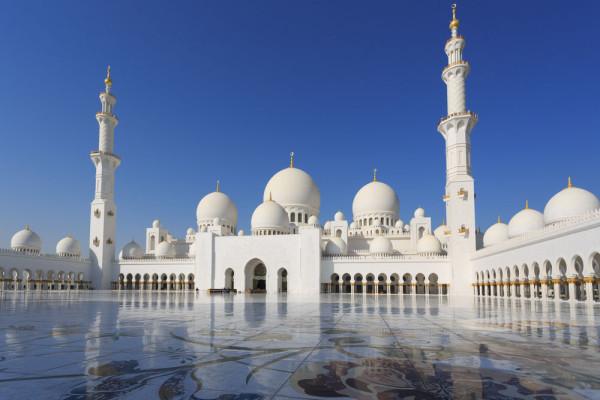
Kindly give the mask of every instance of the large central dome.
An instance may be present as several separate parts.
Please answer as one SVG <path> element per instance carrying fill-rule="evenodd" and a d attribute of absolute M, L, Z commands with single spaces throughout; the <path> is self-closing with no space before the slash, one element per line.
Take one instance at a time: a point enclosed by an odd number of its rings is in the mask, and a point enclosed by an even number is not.
<path fill-rule="evenodd" d="M 295 167 L 290 167 L 276 173 L 269 181 L 266 186 L 263 197 L 265 202 L 271 198 L 285 208 L 289 212 L 288 208 L 297 207 L 318 216 L 319 212 L 321 199 L 319 189 L 312 177 L 305 172 Z"/>
<path fill-rule="evenodd" d="M 399 208 L 399 200 L 397 195 L 391 187 L 384 183 L 377 181 L 372 181 L 359 190 L 354 199 L 352 208 L 355 220 L 363 215 L 378 214 L 382 213 L 391 214 L 396 218 L 398 218 Z"/>

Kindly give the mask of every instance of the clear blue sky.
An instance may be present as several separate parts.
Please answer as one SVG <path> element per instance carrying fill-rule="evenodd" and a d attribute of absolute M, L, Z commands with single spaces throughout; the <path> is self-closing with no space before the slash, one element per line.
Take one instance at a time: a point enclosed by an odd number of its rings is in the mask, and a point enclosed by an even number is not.
<path fill-rule="evenodd" d="M 70 231 L 85 247 L 89 234 L 89 206 L 94 194 L 94 169 L 88 153 L 98 148 L 98 127 L 95 119 L 107 64 L 112 66 L 118 123 L 114 152 L 123 158 L 116 175 L 119 248 L 133 236 L 142 244 L 146 229 L 156 217 L 177 237 L 183 236 L 187 227 L 194 226 L 197 202 L 221 181 L 221 189 L 235 200 L 240 213 L 238 228 L 249 230 L 252 211 L 260 202 L 268 178 L 289 164 L 289 151 L 296 152 L 295 165 L 311 174 L 322 190 L 321 222 L 341 209 L 350 220 L 353 195 L 372 178 L 372 168 L 378 168 L 378 179 L 391 185 L 400 197 L 400 217 L 407 222 L 420 204 L 438 226 L 444 216 L 445 143 L 435 127 L 446 112 L 446 89 L 439 75 L 447 62 L 443 47 L 449 37 L 450 1 L 218 1 L 52 1 L 5 2 L 0 17 L 2 48 L 0 108 L 2 112 L 0 247 L 9 248 L 11 235 L 28 224 L 42 237 L 44 251 L 54 252 L 55 243 Z M 500 215 L 506 221 L 528 202 L 538 210 L 573 177 L 574 184 L 600 195 L 598 114 L 600 109 L 598 1 L 498 1 L 459 1 L 457 13 L 467 44 L 464 55 L 472 70 L 467 82 L 467 107 L 481 116 L 472 136 L 472 160 L 477 196 L 477 224 L 486 229 Z"/>

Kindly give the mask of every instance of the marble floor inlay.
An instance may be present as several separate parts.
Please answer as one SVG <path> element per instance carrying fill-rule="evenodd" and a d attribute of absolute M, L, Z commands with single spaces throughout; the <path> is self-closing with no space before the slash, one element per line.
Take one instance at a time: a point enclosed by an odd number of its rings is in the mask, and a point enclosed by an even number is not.
<path fill-rule="evenodd" d="M 209 295 L 190 292 L 122 292 L 0 292 L 0 399 L 22 398 L 80 400 L 139 399 L 220 399 L 224 400 L 344 398 L 367 399 L 600 399 L 600 305 L 520 299 L 419 296 L 326 294 L 320 295 Z"/>

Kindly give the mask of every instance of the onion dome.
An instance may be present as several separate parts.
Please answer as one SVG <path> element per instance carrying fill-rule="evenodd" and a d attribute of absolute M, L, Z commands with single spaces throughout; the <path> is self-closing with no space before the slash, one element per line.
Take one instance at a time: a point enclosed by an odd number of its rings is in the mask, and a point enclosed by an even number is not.
<path fill-rule="evenodd" d="M 349 227 L 349 229 L 353 230 L 356 229 L 357 229 L 357 224 L 356 222 L 352 222 Z"/>
<path fill-rule="evenodd" d="M 579 215 L 585 214 L 600 208 L 600 202 L 596 196 L 590 192 L 586 190 L 572 186 L 570 177 L 567 187 L 552 197 L 548 202 L 544 210 L 544 221 L 546 225 Z"/>
<path fill-rule="evenodd" d="M 423 208 L 420 207 L 415 210 L 414 215 L 415 218 L 424 218 L 426 216 L 425 211 Z"/>
<path fill-rule="evenodd" d="M 542 213 L 534 209 L 530 209 L 526 201 L 526 207 L 512 217 L 508 225 L 508 235 L 510 238 L 541 229 L 544 227 L 544 217 Z"/>
<path fill-rule="evenodd" d="M 329 221 L 327 221 L 324 225 L 324 230 L 330 230 L 331 226 L 331 222 Z"/>
<path fill-rule="evenodd" d="M 289 223 L 288 214 L 282 206 L 273 200 L 268 200 L 257 207 L 254 212 L 251 219 L 252 234 L 258 234 L 262 231 L 262 234 L 268 234 L 269 232 L 276 233 L 289 233 Z"/>
<path fill-rule="evenodd" d="M 442 254 L 442 246 L 440 240 L 435 236 L 428 232 L 428 233 L 424 235 L 418 242 L 417 247 L 417 252 L 420 254 Z"/>
<path fill-rule="evenodd" d="M 69 235 L 58 242 L 56 248 L 56 253 L 60 256 L 64 256 L 79 257 L 81 254 L 81 245 L 76 239 L 72 238 L 70 232 Z"/>
<path fill-rule="evenodd" d="M 398 218 L 399 208 L 399 200 L 397 194 L 391 187 L 384 183 L 377 181 L 372 181 L 360 189 L 354 197 L 352 209 L 355 220 L 367 215 L 378 214 L 388 215 L 396 219 Z"/>
<path fill-rule="evenodd" d="M 162 228 L 162 224 L 160 220 L 158 219 L 157 219 L 153 221 L 152 226 L 154 228 Z"/>
<path fill-rule="evenodd" d="M 317 226 L 319 225 L 319 220 L 317 216 L 313 215 L 311 215 L 308 220 L 308 225 Z"/>
<path fill-rule="evenodd" d="M 227 226 L 236 227 L 238 218 L 238 210 L 235 204 L 228 195 L 220 192 L 217 187 L 217 191 L 209 194 L 202 198 L 197 207 L 196 213 L 198 226 L 205 225 L 213 225 L 215 218 L 220 218 L 220 224 Z"/>
<path fill-rule="evenodd" d="M 441 241 L 443 242 L 446 241 L 447 238 L 446 237 L 445 232 L 449 230 L 447 226 L 443 220 L 442 224 L 435 229 L 433 235 Z"/>
<path fill-rule="evenodd" d="M 395 224 L 395 228 L 402 229 L 403 229 L 404 225 L 404 222 L 400 219 L 398 219 Z"/>
<path fill-rule="evenodd" d="M 237 234 L 239 236 L 245 236 L 245 231 L 242 229 L 240 229 Z"/>
<path fill-rule="evenodd" d="M 289 168 L 280 171 L 273 176 L 266 185 L 263 198 L 264 203 L 271 198 L 283 207 L 298 208 L 302 209 L 304 213 L 319 215 L 321 200 L 320 192 L 318 187 L 312 177 L 304 171 L 293 166 L 293 152 L 292 155 L 292 160 Z"/>
<path fill-rule="evenodd" d="M 391 241 L 386 237 L 381 235 L 374 238 L 369 245 L 369 250 L 370 254 L 393 254 L 393 247 Z"/>
<path fill-rule="evenodd" d="M 344 214 L 340 211 L 338 210 L 334 216 L 334 221 L 344 221 L 345 219 L 345 218 Z"/>
<path fill-rule="evenodd" d="M 508 240 L 508 226 L 500 221 L 500 217 L 498 217 L 498 222 L 487 229 L 484 235 L 483 240 L 484 247 L 490 246 Z"/>
<path fill-rule="evenodd" d="M 132 237 L 132 241 L 124 246 L 123 250 L 121 252 L 121 258 L 126 259 L 139 259 L 143 257 L 144 253 L 144 252 L 141 246 L 135 242 L 133 238 Z"/>
<path fill-rule="evenodd" d="M 159 243 L 155 251 L 155 256 L 158 258 L 174 258 L 176 254 L 176 252 L 173 244 L 167 241 L 162 241 L 164 242 Z"/>
<path fill-rule="evenodd" d="M 41 250 L 41 239 L 36 233 L 29 229 L 29 225 L 27 225 L 25 229 L 18 232 L 12 237 L 11 242 L 11 247 L 13 250 L 39 253 Z"/>
<path fill-rule="evenodd" d="M 191 258 L 195 258 L 196 252 L 196 243 L 195 241 L 191 243 L 188 250 L 188 256 Z"/>
<path fill-rule="evenodd" d="M 347 255 L 347 246 L 343 239 L 339 237 L 334 237 L 327 241 L 325 249 L 325 254 L 330 256 L 343 255 Z"/>
<path fill-rule="evenodd" d="M 186 234 L 190 236 L 195 234 L 196 233 L 194 229 L 191 227 L 187 230 Z"/>

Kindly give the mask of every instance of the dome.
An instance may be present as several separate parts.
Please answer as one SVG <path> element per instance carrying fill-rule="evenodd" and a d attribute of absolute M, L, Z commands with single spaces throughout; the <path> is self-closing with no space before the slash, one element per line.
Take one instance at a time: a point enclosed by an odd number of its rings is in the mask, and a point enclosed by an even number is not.
<path fill-rule="evenodd" d="M 196 243 L 195 241 L 191 243 L 188 250 L 188 256 L 191 258 L 195 258 L 196 252 Z"/>
<path fill-rule="evenodd" d="M 238 231 L 237 235 L 240 236 L 245 236 L 245 231 L 242 229 Z"/>
<path fill-rule="evenodd" d="M 404 227 L 404 232 L 410 232 L 410 226 L 409 224 L 405 224 Z"/>
<path fill-rule="evenodd" d="M 499 243 L 508 240 L 508 226 L 500 221 L 500 218 L 498 218 L 498 222 L 487 229 L 484 235 L 483 239 L 484 247 Z"/>
<path fill-rule="evenodd" d="M 442 225 L 439 226 L 434 230 L 433 235 L 438 239 L 441 241 L 446 241 L 446 237 L 445 232 L 449 230 L 446 224 L 443 221 Z"/>
<path fill-rule="evenodd" d="M 508 225 L 508 235 L 510 238 L 541 229 L 544 227 L 544 215 L 539 211 L 529 208 L 527 203 L 526 208 L 514 215 L 511 219 Z"/>
<path fill-rule="evenodd" d="M 190 235 L 194 235 L 196 233 L 194 229 L 191 227 L 187 230 L 186 234 L 192 236 Z"/>
<path fill-rule="evenodd" d="M 425 211 L 423 208 L 420 207 L 415 210 L 414 215 L 415 218 L 424 218 L 426 216 Z"/>
<path fill-rule="evenodd" d="M 164 242 L 159 243 L 155 251 L 155 256 L 158 258 L 174 258 L 176 254 L 175 248 L 174 248 L 173 244 L 167 241 L 162 241 Z"/>
<path fill-rule="evenodd" d="M 157 219 L 153 221 L 152 226 L 154 228 L 162 228 L 162 224 L 160 220 L 158 219 Z"/>
<path fill-rule="evenodd" d="M 11 247 L 13 250 L 33 252 L 41 252 L 41 239 L 36 233 L 29 229 L 29 226 L 27 225 L 26 229 L 22 230 L 18 232 L 12 237 L 11 242 Z"/>
<path fill-rule="evenodd" d="M 224 225 L 237 226 L 238 212 L 236 205 L 226 194 L 217 191 L 206 195 L 199 203 L 197 207 L 197 217 L 198 225 L 201 225 L 202 222 L 210 224 L 214 223 L 215 218 L 220 218 L 220 222 Z"/>
<path fill-rule="evenodd" d="M 442 254 L 442 248 L 440 240 L 435 236 L 429 233 L 427 233 L 418 241 L 417 250 L 419 254 Z"/>
<path fill-rule="evenodd" d="M 596 196 L 589 191 L 571 186 L 571 182 L 569 178 L 569 186 L 558 193 L 549 200 L 544 210 L 544 220 L 545 224 L 550 224 L 571 217 L 587 213 L 596 210 L 600 207 L 600 202 Z"/>
<path fill-rule="evenodd" d="M 332 222 L 328 221 L 324 224 L 324 229 L 326 230 L 330 230 L 330 227 L 331 223 Z"/>
<path fill-rule="evenodd" d="M 144 253 L 144 252 L 140 245 L 138 244 L 132 239 L 132 241 L 124 246 L 124 247 L 121 253 L 121 258 L 129 258 L 138 259 L 143 257 Z"/>
<path fill-rule="evenodd" d="M 271 200 L 263 203 L 256 208 L 251 219 L 251 226 L 253 231 L 259 230 L 289 231 L 289 225 L 288 214 L 282 206 L 276 202 Z"/>
<path fill-rule="evenodd" d="M 315 215 L 311 215 L 308 220 L 308 225 L 318 226 L 319 224 L 319 219 Z"/>
<path fill-rule="evenodd" d="M 393 247 L 391 241 L 387 237 L 379 235 L 381 236 L 377 236 L 370 242 L 369 249 L 370 254 L 393 254 Z"/>
<path fill-rule="evenodd" d="M 345 218 L 344 214 L 340 211 L 338 211 L 334 216 L 334 221 L 344 221 L 345 219 Z"/>
<path fill-rule="evenodd" d="M 330 256 L 341 255 L 347 255 L 347 246 L 343 239 L 338 237 L 334 237 L 327 241 L 325 249 L 325 254 Z"/>
<path fill-rule="evenodd" d="M 395 226 L 395 228 L 403 229 L 404 225 L 404 223 L 401 219 L 397 220 L 394 226 Z"/>
<path fill-rule="evenodd" d="M 308 209 L 305 212 L 309 211 L 318 216 L 320 208 L 321 199 L 319 189 L 312 177 L 302 170 L 294 167 L 290 167 L 276 173 L 268 182 L 265 189 L 263 199 L 266 202 L 270 197 L 279 204 L 284 207 L 304 207 Z"/>
<path fill-rule="evenodd" d="M 352 229 L 357 229 L 357 225 L 356 222 L 352 222 L 349 227 L 349 229 L 354 230 Z"/>
<path fill-rule="evenodd" d="M 391 187 L 384 183 L 376 181 L 373 181 L 362 187 L 357 193 L 354 198 L 352 209 L 353 213 L 355 219 L 364 214 L 372 214 L 387 213 L 391 214 L 396 218 L 398 217 L 399 209 L 399 200 L 397 195 Z"/>
<path fill-rule="evenodd" d="M 76 239 L 72 238 L 70 232 L 69 235 L 58 242 L 56 248 L 56 253 L 60 256 L 72 256 L 79 257 L 81 254 L 81 245 Z"/>

